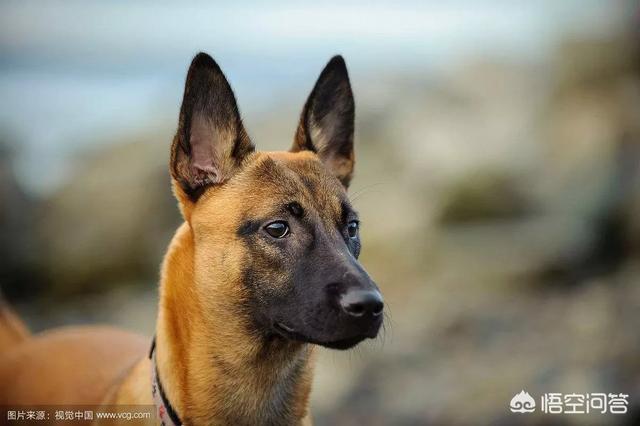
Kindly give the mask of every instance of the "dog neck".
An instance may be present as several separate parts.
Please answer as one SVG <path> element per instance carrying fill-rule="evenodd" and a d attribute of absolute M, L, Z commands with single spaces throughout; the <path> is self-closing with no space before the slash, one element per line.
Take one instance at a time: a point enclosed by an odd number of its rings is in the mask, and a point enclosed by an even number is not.
<path fill-rule="evenodd" d="M 194 287 L 195 248 L 193 234 L 187 222 L 178 229 L 164 260 L 160 289 L 160 301 L 156 335 L 157 367 L 166 395 L 183 422 L 190 424 L 298 424 L 306 415 L 312 375 L 312 346 L 279 338 L 256 337 L 256 333 L 248 333 L 245 321 L 238 317 L 238 301 L 224 293 L 225 286 L 220 286 L 220 294 L 212 294 L 216 301 L 214 314 L 205 311 Z"/>

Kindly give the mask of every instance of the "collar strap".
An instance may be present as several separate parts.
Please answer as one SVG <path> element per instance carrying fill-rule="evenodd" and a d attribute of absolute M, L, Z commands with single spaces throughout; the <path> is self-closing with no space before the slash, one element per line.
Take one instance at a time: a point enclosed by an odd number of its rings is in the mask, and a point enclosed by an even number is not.
<path fill-rule="evenodd" d="M 155 353 L 156 345 L 156 338 L 154 335 L 149 354 L 149 358 L 151 361 L 151 365 L 152 393 L 157 412 L 157 415 L 160 421 L 163 426 L 178 426 L 182 425 L 182 422 L 167 398 L 160 380 L 158 372 Z"/>

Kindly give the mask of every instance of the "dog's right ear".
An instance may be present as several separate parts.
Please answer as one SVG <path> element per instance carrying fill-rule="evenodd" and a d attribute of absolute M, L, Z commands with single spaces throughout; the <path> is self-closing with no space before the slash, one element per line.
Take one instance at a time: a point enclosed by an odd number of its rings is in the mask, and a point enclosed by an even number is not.
<path fill-rule="evenodd" d="M 220 184 L 229 179 L 239 168 L 243 160 L 254 148 L 243 126 L 232 89 L 217 63 L 208 54 L 200 53 L 193 59 L 187 75 L 182 105 L 180 111 L 178 130 L 171 147 L 170 172 L 178 187 L 191 202 L 195 202 L 208 187 Z"/>

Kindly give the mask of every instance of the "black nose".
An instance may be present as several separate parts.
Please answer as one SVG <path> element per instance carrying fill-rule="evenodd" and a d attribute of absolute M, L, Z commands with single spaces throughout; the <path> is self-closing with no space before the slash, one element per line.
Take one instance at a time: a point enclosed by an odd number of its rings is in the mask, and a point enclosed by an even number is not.
<path fill-rule="evenodd" d="M 382 313 L 384 305 L 381 294 L 376 290 L 364 290 L 354 289 L 346 292 L 340 299 L 340 305 L 345 313 L 354 317 L 361 317 L 365 315 L 379 316 Z"/>

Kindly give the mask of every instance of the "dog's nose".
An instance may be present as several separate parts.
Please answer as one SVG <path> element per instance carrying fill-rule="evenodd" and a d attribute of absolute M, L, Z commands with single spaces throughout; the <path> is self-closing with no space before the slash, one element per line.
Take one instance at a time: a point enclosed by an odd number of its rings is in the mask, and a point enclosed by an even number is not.
<path fill-rule="evenodd" d="M 366 315 L 375 316 L 379 316 L 383 311 L 384 303 L 380 292 L 376 290 L 370 290 L 352 289 L 343 294 L 340 300 L 340 305 L 344 312 L 350 316 L 355 317 L 361 317 Z"/>

